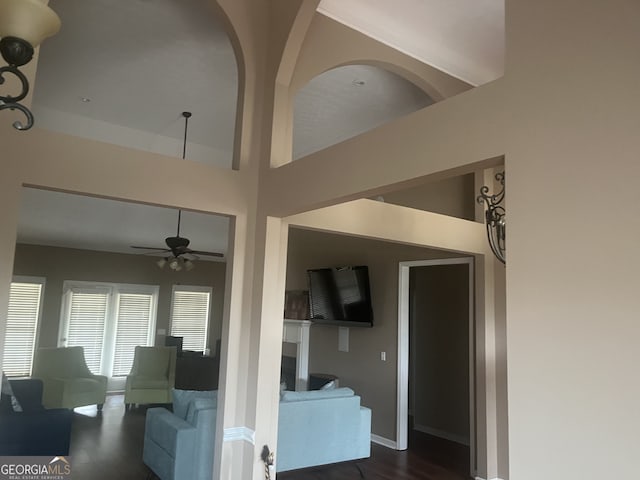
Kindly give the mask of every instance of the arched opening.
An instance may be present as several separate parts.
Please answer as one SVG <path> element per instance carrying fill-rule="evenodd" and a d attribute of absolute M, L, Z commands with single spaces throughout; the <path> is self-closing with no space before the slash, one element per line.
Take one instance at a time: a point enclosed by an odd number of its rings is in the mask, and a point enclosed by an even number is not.
<path fill-rule="evenodd" d="M 233 161 L 238 89 L 238 71 L 236 56 L 223 22 L 206 2 L 189 1 L 183 2 L 129 2 L 115 8 L 111 2 L 100 0 L 93 2 L 52 0 L 50 4 L 62 19 L 63 27 L 59 33 L 42 46 L 34 95 L 34 109 L 37 127 L 150 152 L 179 157 L 181 152 L 183 124 L 180 113 L 187 110 L 193 113 L 189 134 L 188 159 L 230 169 Z"/>
<path fill-rule="evenodd" d="M 360 134 L 435 103 L 432 98 L 414 84 L 397 74 L 376 66 L 364 65 L 347 65 L 332 69 L 317 76 L 297 92 L 294 102 L 293 127 L 293 159 L 295 160 Z"/>

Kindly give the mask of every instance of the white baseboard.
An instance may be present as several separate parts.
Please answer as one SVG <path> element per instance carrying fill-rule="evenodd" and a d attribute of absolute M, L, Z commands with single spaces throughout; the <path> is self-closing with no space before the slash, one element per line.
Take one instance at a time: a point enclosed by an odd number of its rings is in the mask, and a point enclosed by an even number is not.
<path fill-rule="evenodd" d="M 484 478 L 476 476 L 475 479 L 476 480 L 485 480 Z M 500 477 L 496 477 L 490 480 L 503 480 L 499 478 Z"/>
<path fill-rule="evenodd" d="M 422 425 L 415 424 L 413 428 L 418 431 L 434 436 L 458 443 L 466 446 L 470 446 L 469 440 L 465 437 L 441 430 Z M 498 479 L 491 479 L 494 480 L 500 480 Z"/>
<path fill-rule="evenodd" d="M 394 441 L 380 436 L 375 434 L 371 434 L 371 440 L 372 442 L 391 449 L 397 449 L 397 443 Z"/>

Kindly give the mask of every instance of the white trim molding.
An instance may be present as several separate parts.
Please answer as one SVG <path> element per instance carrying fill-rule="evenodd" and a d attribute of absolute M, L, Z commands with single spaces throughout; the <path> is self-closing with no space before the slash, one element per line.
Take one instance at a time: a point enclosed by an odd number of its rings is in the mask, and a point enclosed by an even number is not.
<path fill-rule="evenodd" d="M 392 449 L 396 450 L 397 448 L 397 443 L 394 441 L 383 437 L 372 433 L 371 436 L 371 442 Z"/>
<path fill-rule="evenodd" d="M 255 446 L 255 431 L 247 427 L 242 426 L 240 427 L 232 427 L 224 429 L 223 442 L 245 441 Z"/>
<path fill-rule="evenodd" d="M 476 480 L 485 480 L 484 478 L 476 476 L 475 479 Z M 489 480 L 502 480 L 502 479 L 498 477 L 496 477 L 494 478 Z"/>

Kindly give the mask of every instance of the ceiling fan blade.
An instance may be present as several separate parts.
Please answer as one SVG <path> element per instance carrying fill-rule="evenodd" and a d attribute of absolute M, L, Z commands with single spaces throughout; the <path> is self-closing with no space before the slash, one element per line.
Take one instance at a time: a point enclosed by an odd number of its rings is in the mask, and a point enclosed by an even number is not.
<path fill-rule="evenodd" d="M 188 253 L 199 255 L 213 256 L 216 257 L 224 257 L 224 254 L 223 254 L 219 252 L 208 252 L 204 251 L 188 250 Z"/>
<path fill-rule="evenodd" d="M 169 249 L 162 247 L 157 247 L 139 246 L 130 246 L 130 248 L 136 249 L 151 250 L 159 252 L 166 252 L 170 251 Z"/>

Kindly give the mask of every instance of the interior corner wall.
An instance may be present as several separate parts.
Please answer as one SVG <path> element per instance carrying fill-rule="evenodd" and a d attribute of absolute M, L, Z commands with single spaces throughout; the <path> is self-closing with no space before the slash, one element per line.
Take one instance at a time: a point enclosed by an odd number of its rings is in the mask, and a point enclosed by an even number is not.
<path fill-rule="evenodd" d="M 474 174 L 468 174 L 449 178 L 436 182 L 429 183 L 416 187 L 385 193 L 383 197 L 385 202 L 397 205 L 404 206 L 469 220 L 475 220 L 476 200 L 478 193 L 475 189 Z"/>
<path fill-rule="evenodd" d="M 286 286 L 288 290 L 308 289 L 306 269 L 352 265 L 367 265 L 369 271 L 374 323 L 373 328 L 349 328 L 349 352 L 338 352 L 338 326 L 312 325 L 310 332 L 310 344 L 309 373 L 328 373 L 338 376 L 340 385 L 352 388 L 361 396 L 363 405 L 372 409 L 372 433 L 392 441 L 396 438 L 397 365 L 398 295 L 399 262 L 405 261 L 456 257 L 456 254 L 381 241 L 365 239 L 336 234 L 290 228 Z M 381 352 L 386 352 L 386 361 L 381 361 Z"/>
<path fill-rule="evenodd" d="M 209 347 L 214 354 L 217 340 L 221 338 L 221 331 L 225 283 L 225 263 L 204 261 L 196 262 L 194 270 L 177 272 L 159 269 L 156 264 L 156 258 L 150 256 L 121 254 L 55 247 L 17 244 L 14 261 L 14 275 L 34 276 L 46 278 L 41 321 L 37 347 L 55 347 L 58 343 L 59 329 L 64 281 L 68 280 L 155 285 L 159 286 L 159 293 L 156 329 L 165 329 L 168 333 L 170 315 L 172 286 L 178 284 L 212 287 L 212 303 L 209 336 Z M 156 343 L 164 340 L 156 338 Z"/>
<path fill-rule="evenodd" d="M 629 478 L 638 477 L 637 453 L 640 449 L 640 383 L 638 379 L 640 324 L 639 272 L 640 268 L 640 188 L 640 134 L 640 64 L 636 47 L 640 42 L 640 3 L 636 0 L 583 0 L 579 2 L 564 0 L 507 0 L 507 67 L 505 92 L 510 120 L 502 131 L 506 151 L 508 212 L 507 305 L 509 436 L 509 471 L 513 480 Z"/>
<path fill-rule="evenodd" d="M 500 480 L 509 480 L 509 466 L 508 403 L 507 340 L 506 295 L 506 268 L 496 262 L 496 267 L 494 271 L 495 287 L 495 333 L 496 339 L 495 343 L 496 367 L 496 409 L 500 413 L 497 417 L 497 445 L 498 463 L 497 467 Z"/>

